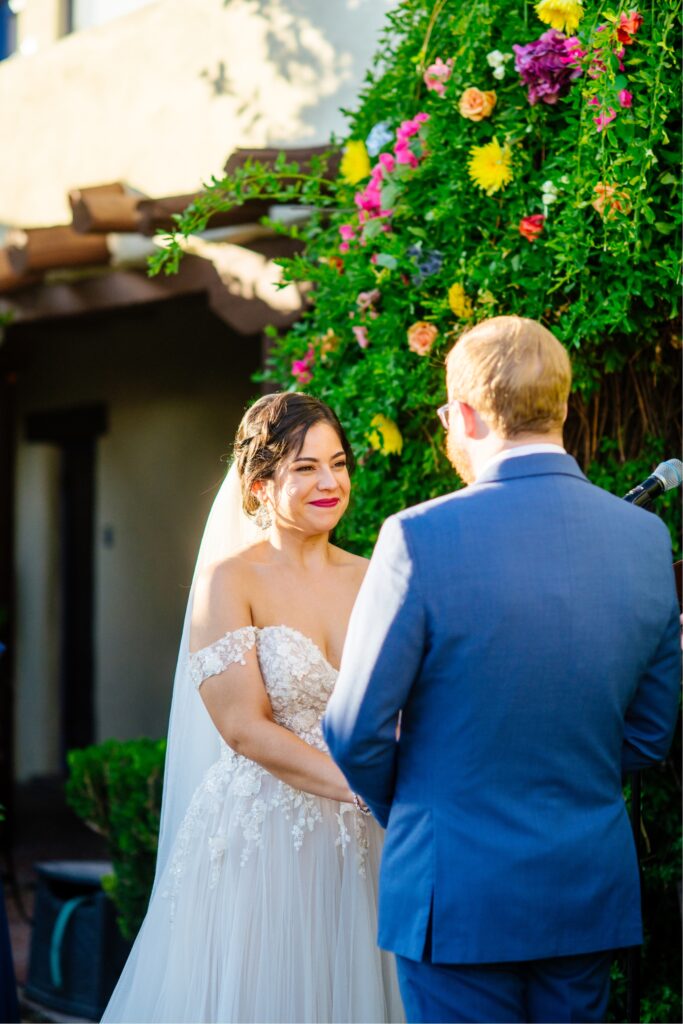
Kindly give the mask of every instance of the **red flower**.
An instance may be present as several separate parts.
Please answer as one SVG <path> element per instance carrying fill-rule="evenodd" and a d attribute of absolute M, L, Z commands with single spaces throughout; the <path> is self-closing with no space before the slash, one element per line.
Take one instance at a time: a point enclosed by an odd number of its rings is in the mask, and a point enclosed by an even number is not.
<path fill-rule="evenodd" d="M 545 216 L 541 214 L 534 214 L 523 217 L 519 224 L 519 233 L 530 242 L 534 241 L 539 237 L 543 230 L 545 220 Z"/>
<path fill-rule="evenodd" d="M 622 12 L 620 18 L 620 22 L 617 28 L 617 37 L 618 41 L 625 45 L 631 45 L 643 21 L 643 16 L 636 11 L 632 11 L 628 16 Z"/>

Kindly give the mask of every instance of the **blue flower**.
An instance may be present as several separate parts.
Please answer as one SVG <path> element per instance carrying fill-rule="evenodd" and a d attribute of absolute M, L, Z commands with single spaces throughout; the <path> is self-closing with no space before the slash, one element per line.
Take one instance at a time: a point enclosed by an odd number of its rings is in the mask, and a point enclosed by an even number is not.
<path fill-rule="evenodd" d="M 432 250 L 422 253 L 421 245 L 418 244 L 410 247 L 407 251 L 407 255 L 412 256 L 424 256 L 416 265 L 416 273 L 411 277 L 414 284 L 421 284 L 424 279 L 440 271 L 443 263 L 443 255 L 441 251 L 437 250 Z"/>
<path fill-rule="evenodd" d="M 384 146 L 393 140 L 393 131 L 387 122 L 378 122 L 371 130 L 366 139 L 366 148 L 369 156 L 373 157 L 377 156 Z"/>

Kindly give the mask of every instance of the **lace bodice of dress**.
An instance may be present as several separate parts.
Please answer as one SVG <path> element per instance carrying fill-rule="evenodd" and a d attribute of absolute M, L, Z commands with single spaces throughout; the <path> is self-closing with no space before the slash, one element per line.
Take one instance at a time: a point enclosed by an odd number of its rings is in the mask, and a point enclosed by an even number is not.
<path fill-rule="evenodd" d="M 248 626 L 228 633 L 212 644 L 190 655 L 190 672 L 195 685 L 198 689 L 204 680 L 220 673 L 233 664 L 245 664 L 245 655 L 255 644 L 260 669 L 271 704 L 275 721 L 318 748 L 326 750 L 320 723 L 338 674 L 313 641 L 297 630 L 284 625 L 260 627 Z"/>
<path fill-rule="evenodd" d="M 235 830 L 241 835 L 240 861 L 244 866 L 256 850 L 263 848 L 265 831 L 272 813 L 284 815 L 295 851 L 301 851 L 307 835 L 324 822 L 324 805 L 328 804 L 336 832 L 333 840 L 343 854 L 353 844 L 360 875 L 364 875 L 368 843 L 367 820 L 349 804 L 338 804 L 296 789 L 269 774 L 263 766 L 233 751 L 221 738 L 219 759 L 210 767 L 196 791 L 179 830 L 163 895 L 171 900 L 171 915 L 198 837 L 208 829 L 209 887 L 217 886 L 226 849 Z M 297 630 L 284 625 L 260 627 L 248 626 L 228 633 L 207 647 L 190 654 L 190 676 L 198 690 L 204 681 L 234 664 L 246 664 L 246 654 L 254 647 L 276 721 L 311 745 L 327 752 L 320 724 L 338 674 L 313 641 Z"/>

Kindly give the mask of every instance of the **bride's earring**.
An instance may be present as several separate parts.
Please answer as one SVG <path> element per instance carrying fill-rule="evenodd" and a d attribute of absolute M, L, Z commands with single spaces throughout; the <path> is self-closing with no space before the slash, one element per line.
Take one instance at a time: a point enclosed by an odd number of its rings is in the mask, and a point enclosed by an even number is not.
<path fill-rule="evenodd" d="M 257 511 L 255 517 L 256 524 L 258 528 L 264 531 L 269 529 L 272 524 L 272 516 L 268 506 L 264 503 L 260 503 Z"/>

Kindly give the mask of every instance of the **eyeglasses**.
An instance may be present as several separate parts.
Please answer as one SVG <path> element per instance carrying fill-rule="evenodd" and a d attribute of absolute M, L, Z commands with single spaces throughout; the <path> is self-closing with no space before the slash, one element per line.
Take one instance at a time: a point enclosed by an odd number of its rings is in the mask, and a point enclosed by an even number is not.
<path fill-rule="evenodd" d="M 460 399 L 455 399 L 437 408 L 437 414 L 445 431 L 448 431 L 449 427 L 450 408 L 457 403 Z"/>

